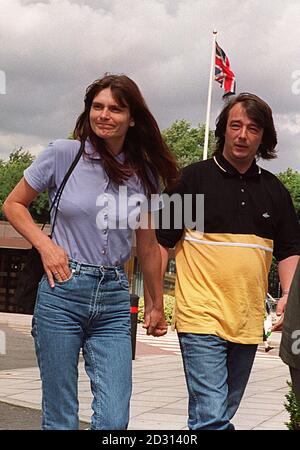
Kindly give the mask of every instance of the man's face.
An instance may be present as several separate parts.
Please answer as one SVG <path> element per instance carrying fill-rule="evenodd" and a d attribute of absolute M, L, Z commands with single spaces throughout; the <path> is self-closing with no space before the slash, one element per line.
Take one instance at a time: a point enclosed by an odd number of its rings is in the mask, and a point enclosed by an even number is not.
<path fill-rule="evenodd" d="M 261 143 L 264 130 L 258 124 L 248 117 L 245 109 L 241 103 L 238 103 L 233 106 L 229 113 L 225 134 L 225 139 L 223 151 L 223 155 L 238 171 L 242 173 L 246 172 L 251 165 L 254 159 L 258 149 Z"/>

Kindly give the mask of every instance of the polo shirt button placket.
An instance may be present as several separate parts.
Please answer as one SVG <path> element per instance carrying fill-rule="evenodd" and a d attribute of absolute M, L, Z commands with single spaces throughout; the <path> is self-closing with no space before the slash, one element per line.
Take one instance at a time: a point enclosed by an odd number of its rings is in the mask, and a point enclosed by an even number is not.
<path fill-rule="evenodd" d="M 246 199 L 245 194 L 246 196 L 245 187 L 245 177 L 244 179 L 243 175 L 240 175 L 241 184 L 240 191 L 240 200 L 241 198 L 240 204 L 243 210 L 245 210 L 244 209 L 246 205 Z"/>

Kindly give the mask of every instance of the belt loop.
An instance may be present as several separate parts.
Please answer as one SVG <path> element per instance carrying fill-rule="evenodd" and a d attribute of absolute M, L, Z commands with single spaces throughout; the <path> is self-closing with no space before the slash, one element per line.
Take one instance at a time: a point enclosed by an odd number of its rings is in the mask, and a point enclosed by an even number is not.
<path fill-rule="evenodd" d="M 75 270 L 75 274 L 78 275 L 80 274 L 81 267 L 81 263 L 79 262 L 77 262 Z"/>
<path fill-rule="evenodd" d="M 115 265 L 114 270 L 115 268 L 115 272 L 117 276 L 117 279 L 119 282 L 120 278 L 120 274 L 117 267 Z"/>

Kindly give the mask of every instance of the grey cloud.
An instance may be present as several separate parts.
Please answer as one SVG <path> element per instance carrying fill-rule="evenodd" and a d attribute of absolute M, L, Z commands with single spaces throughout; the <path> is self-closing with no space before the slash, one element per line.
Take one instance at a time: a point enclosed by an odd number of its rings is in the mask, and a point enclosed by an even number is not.
<path fill-rule="evenodd" d="M 84 92 L 87 85 L 105 72 L 126 73 L 138 83 L 161 128 L 169 126 L 174 120 L 184 118 L 195 124 L 205 121 L 212 32 L 213 27 L 219 30 L 218 40 L 230 59 L 232 67 L 236 74 L 238 91 L 255 92 L 269 102 L 278 118 L 278 126 L 285 123 L 285 129 L 280 132 L 281 146 L 289 149 L 289 154 L 277 160 L 284 166 L 286 161 L 295 162 L 294 167 L 300 171 L 298 122 L 294 119 L 299 110 L 300 95 L 294 95 L 292 88 L 292 73 L 300 68 L 298 55 L 300 8 L 298 0 L 283 1 L 279 0 L 247 0 L 243 2 L 232 0 L 226 2 L 198 0 L 109 0 L 59 0 L 40 1 L 18 0 L 1 0 L 2 10 L 0 18 L 0 70 L 5 71 L 7 82 L 7 95 L 0 95 L 0 155 L 7 154 L 18 139 L 37 148 L 56 138 L 66 136 L 73 128 L 76 118 L 82 109 Z M 214 83 L 212 97 L 211 128 L 222 105 L 222 90 Z M 8 136 L 15 136 L 10 141 Z"/>

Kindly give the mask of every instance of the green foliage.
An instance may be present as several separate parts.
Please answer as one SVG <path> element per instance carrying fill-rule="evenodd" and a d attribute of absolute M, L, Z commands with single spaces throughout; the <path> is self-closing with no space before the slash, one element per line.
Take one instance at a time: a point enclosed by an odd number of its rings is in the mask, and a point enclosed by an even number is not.
<path fill-rule="evenodd" d="M 291 196 L 296 211 L 297 217 L 300 223 L 300 173 L 289 168 L 284 172 L 282 172 L 276 175 L 285 186 L 288 190 Z M 279 294 L 278 290 L 279 282 L 277 267 L 278 263 L 276 261 L 274 257 L 273 258 L 272 263 L 269 275 L 269 292 L 272 296 L 276 298 Z"/>
<path fill-rule="evenodd" d="M 166 320 L 169 326 L 172 322 L 172 316 L 175 299 L 174 296 L 168 295 L 164 295 L 164 309 Z M 142 296 L 139 301 L 139 305 L 138 320 L 139 323 L 144 321 L 144 299 Z"/>
<path fill-rule="evenodd" d="M 13 165 L 14 164 L 21 164 L 26 166 L 26 167 L 30 165 L 33 161 L 34 160 L 34 156 L 29 153 L 31 152 L 26 151 L 21 147 L 11 153 L 10 152 L 8 163 L 9 164 Z"/>
<path fill-rule="evenodd" d="M 272 258 L 272 262 L 268 278 L 268 292 L 273 296 L 271 297 L 278 298 L 280 295 L 279 282 L 278 267 L 278 263 L 274 256 Z"/>
<path fill-rule="evenodd" d="M 289 387 L 289 391 L 285 396 L 287 402 L 284 403 L 284 406 L 290 417 L 290 421 L 285 423 L 285 424 L 289 430 L 300 430 L 300 411 L 293 391 L 291 382 L 287 382 L 287 383 Z"/>
<path fill-rule="evenodd" d="M 9 156 L 8 161 L 0 160 L 0 184 L 1 188 L 0 193 L 0 220 L 4 220 L 5 218 L 1 212 L 4 201 L 8 195 L 20 180 L 23 176 L 24 170 L 34 161 L 34 156 L 20 147 L 20 148 L 12 152 Z M 31 205 L 29 209 L 34 219 L 38 222 L 42 222 L 44 218 L 47 218 L 48 203 L 47 192 L 39 195 Z"/>
<path fill-rule="evenodd" d="M 280 172 L 282 173 L 277 174 L 277 176 L 285 186 L 288 190 L 292 198 L 293 202 L 297 215 L 299 222 L 300 220 L 300 173 L 290 168 L 289 168 L 284 172 Z"/>
<path fill-rule="evenodd" d="M 75 139 L 74 135 L 74 131 L 71 131 L 68 136 L 67 139 L 74 140 Z"/>
<path fill-rule="evenodd" d="M 167 144 L 176 157 L 180 167 L 184 167 L 192 163 L 202 159 L 203 153 L 205 129 L 205 125 L 200 124 L 197 128 L 193 128 L 189 122 L 185 120 L 179 120 L 181 121 L 176 121 L 168 128 L 163 131 L 162 134 Z M 209 137 L 209 145 L 208 154 L 211 155 L 215 142 L 214 133 L 210 130 Z"/>

